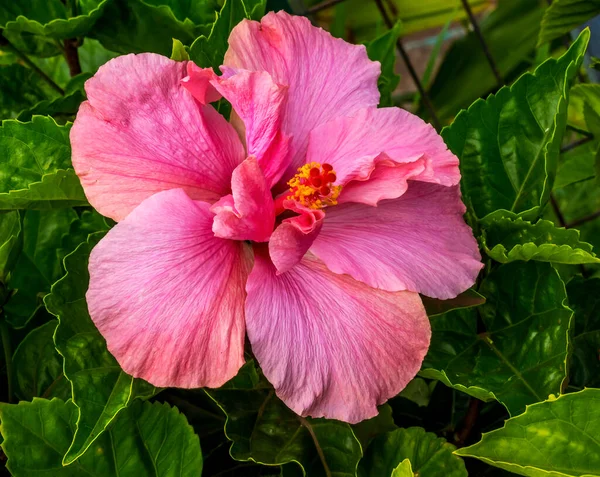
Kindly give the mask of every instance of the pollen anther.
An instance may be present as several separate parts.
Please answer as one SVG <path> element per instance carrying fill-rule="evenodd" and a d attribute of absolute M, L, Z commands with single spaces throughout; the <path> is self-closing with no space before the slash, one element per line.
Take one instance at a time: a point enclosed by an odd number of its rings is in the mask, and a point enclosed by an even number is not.
<path fill-rule="evenodd" d="M 337 205 L 337 200 L 341 191 L 341 186 L 337 186 L 333 185 L 337 177 L 331 165 L 326 163 L 322 165 L 316 162 L 312 162 L 298 168 L 298 173 L 288 182 L 291 194 L 288 198 L 296 201 L 302 205 L 312 209 L 319 209 L 328 206 Z"/>

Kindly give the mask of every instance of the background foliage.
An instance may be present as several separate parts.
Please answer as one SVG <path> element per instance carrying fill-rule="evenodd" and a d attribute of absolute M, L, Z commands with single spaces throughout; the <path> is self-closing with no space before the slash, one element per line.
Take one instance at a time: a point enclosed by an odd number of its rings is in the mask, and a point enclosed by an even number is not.
<path fill-rule="evenodd" d="M 424 0 L 346 1 L 288 0 L 0 0 L 0 311 L 2 345 L 0 421 L 3 473 L 17 477 L 58 476 L 202 476 L 448 477 L 525 475 L 533 477 L 600 476 L 600 259 L 593 253 L 600 243 L 600 85 L 595 84 L 599 62 L 592 56 L 600 44 L 595 29 L 572 33 L 600 13 L 598 0 L 470 0 Z M 365 43 L 370 57 L 382 63 L 381 104 L 407 107 L 437 126 L 450 149 L 461 159 L 463 197 L 486 264 L 475 287 L 451 301 L 424 299 L 433 330 L 432 344 L 420 373 L 401 394 L 379 408 L 379 416 L 353 426 L 333 420 L 299 418 L 279 400 L 251 357 L 235 378 L 218 390 L 159 389 L 123 373 L 90 319 L 85 301 L 89 251 L 113 224 L 91 208 L 72 169 L 68 133 L 78 107 L 85 98 L 84 83 L 106 61 L 120 54 L 149 51 L 215 68 L 221 64 L 231 29 L 244 18 L 259 20 L 271 8 L 304 15 L 345 40 Z M 426 38 L 429 54 L 417 76 L 421 91 L 398 87 L 404 47 Z M 218 109 L 228 115 L 225 102 Z"/>

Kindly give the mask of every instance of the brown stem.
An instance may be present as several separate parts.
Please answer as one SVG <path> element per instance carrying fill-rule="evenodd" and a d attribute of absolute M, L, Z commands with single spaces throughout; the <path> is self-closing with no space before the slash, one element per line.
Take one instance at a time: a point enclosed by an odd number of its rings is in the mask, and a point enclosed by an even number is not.
<path fill-rule="evenodd" d="M 455 443 L 457 447 L 462 447 L 470 436 L 474 428 L 478 418 L 481 406 L 481 401 L 475 398 L 471 398 L 469 403 L 469 407 L 466 415 L 464 419 L 461 427 L 455 434 Z"/>
<path fill-rule="evenodd" d="M 64 53 L 69 69 L 71 77 L 78 75 L 82 72 L 78 54 L 78 48 L 79 44 L 76 39 L 65 39 L 64 42 Z"/>
<path fill-rule="evenodd" d="M 346 0 L 326 0 L 324 1 L 319 3 L 307 9 L 308 14 L 313 14 L 326 9 L 334 6 L 337 4 L 341 3 Z"/>

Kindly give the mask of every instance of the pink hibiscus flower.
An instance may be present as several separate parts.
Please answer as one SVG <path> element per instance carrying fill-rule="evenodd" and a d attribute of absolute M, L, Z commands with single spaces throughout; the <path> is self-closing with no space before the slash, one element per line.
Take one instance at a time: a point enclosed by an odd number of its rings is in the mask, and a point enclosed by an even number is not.
<path fill-rule="evenodd" d="M 429 345 L 430 326 L 418 293 L 446 300 L 472 286 L 481 266 L 477 243 L 462 217 L 465 210 L 460 198 L 458 161 L 431 126 L 400 108 L 377 109 L 380 64 L 369 60 L 364 47 L 348 44 L 311 25 L 307 19 L 280 12 L 267 14 L 261 22 L 243 21 L 232 31 L 221 77 L 190 62 L 176 62 L 155 54 L 124 55 L 107 63 L 86 84 L 88 100 L 82 104 L 71 132 L 73 163 L 90 203 L 101 213 L 119 222 L 91 253 L 88 311 L 124 371 L 158 386 L 217 387 L 234 377 L 243 363 L 246 331 L 256 358 L 281 399 L 298 414 L 356 422 L 374 416 L 379 405 L 402 390 L 417 373 Z M 223 96 L 233 105 L 230 124 L 209 103 Z"/>

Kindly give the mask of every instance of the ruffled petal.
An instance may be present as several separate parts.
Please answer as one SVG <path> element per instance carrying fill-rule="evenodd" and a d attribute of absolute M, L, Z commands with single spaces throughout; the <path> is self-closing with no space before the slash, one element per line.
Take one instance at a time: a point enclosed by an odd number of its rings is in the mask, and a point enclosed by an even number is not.
<path fill-rule="evenodd" d="M 269 252 L 271 259 L 279 273 L 284 273 L 296 265 L 304 256 L 309 249 L 320 232 L 325 214 L 322 210 L 316 209 L 309 209 L 292 200 L 284 200 L 284 206 L 287 210 L 291 210 L 299 215 L 284 219 L 280 225 L 274 231 L 269 242 Z"/>
<path fill-rule="evenodd" d="M 256 157 L 265 175 L 269 187 L 276 183 L 288 166 L 290 161 L 289 149 L 290 139 L 281 130 L 283 115 L 286 104 L 288 87 L 276 84 L 268 73 L 240 70 L 216 79 L 211 82 L 218 92 L 230 102 L 236 114 L 231 117 L 235 127 L 238 119 L 242 122 L 236 129 L 243 131 L 248 155 Z"/>
<path fill-rule="evenodd" d="M 190 199 L 182 189 L 174 189 L 155 194 L 141 204 L 107 234 L 93 250 L 90 259 L 90 286 L 86 296 L 91 318 L 107 342 L 107 346 L 125 372 L 148 381 L 156 386 L 192 388 L 205 386 L 218 387 L 234 376 L 243 363 L 245 282 L 252 262 L 250 248 L 242 242 L 235 242 L 214 237 L 211 229 L 213 216 L 207 203 Z"/>
<path fill-rule="evenodd" d="M 307 155 L 307 162 L 329 163 L 333 166 L 338 178 L 337 184 L 344 185 L 351 181 L 364 181 L 365 174 L 381 154 L 385 153 L 388 159 L 398 164 L 409 164 L 423 158 L 427 167 L 413 179 L 449 186 L 458 184 L 460 179 L 459 164 L 458 158 L 450 151 L 433 127 L 418 117 L 400 108 L 367 108 L 358 112 L 351 117 L 339 118 L 322 125 L 311 132 Z M 391 189 L 385 198 L 396 198 L 400 196 Z"/>
<path fill-rule="evenodd" d="M 419 296 L 410 292 L 393 293 L 372 289 L 348 276 L 331 273 L 322 263 L 308 257 L 287 273 L 277 274 L 275 268 L 259 250 L 247 286 L 246 319 L 248 335 L 255 355 L 265 375 L 275 388 L 277 394 L 292 410 L 303 416 L 332 418 L 354 423 L 375 416 L 379 405 L 399 393 L 417 373 L 428 348 L 431 333 L 429 322 Z"/>
<path fill-rule="evenodd" d="M 159 191 L 182 187 L 192 198 L 213 202 L 230 192 L 231 173 L 245 157 L 243 145 L 232 126 L 209 105 L 201 106 L 181 84 L 182 78 L 186 76 L 186 62 L 176 62 L 155 54 L 124 55 L 112 60 L 100 68 L 97 74 L 86 83 L 87 101 L 82 104 L 70 134 L 73 153 L 73 164 L 90 202 L 99 212 L 119 221 L 146 198 Z"/>
<path fill-rule="evenodd" d="M 213 81 L 219 78 L 212 68 L 200 68 L 191 61 L 187 63 L 187 76 L 182 79 L 181 83 L 200 104 L 204 105 L 219 100 L 222 96 L 211 83 Z"/>
<path fill-rule="evenodd" d="M 212 229 L 217 237 L 235 240 L 250 240 L 258 242 L 267 242 L 273 230 L 275 222 L 275 213 L 274 202 L 268 185 L 255 157 L 249 157 L 234 170 L 232 178 L 232 194 L 224 197 L 211 207 L 211 211 L 216 214 Z"/>
<path fill-rule="evenodd" d="M 283 178 L 281 186 L 294 175 L 297 168 L 305 163 L 305 155 L 310 131 L 317 126 L 340 116 L 347 116 L 364 107 L 375 107 L 379 101 L 377 82 L 380 71 L 380 64 L 369 60 L 364 46 L 352 45 L 331 36 L 328 32 L 313 26 L 307 18 L 289 15 L 282 11 L 275 13 L 269 13 L 259 22 L 245 20 L 234 28 L 229 38 L 229 48 L 225 56 L 224 64 L 229 67 L 268 72 L 277 84 L 289 86 L 288 99 L 283 126 L 283 133 L 292 136 L 292 157 L 291 164 Z"/>
<path fill-rule="evenodd" d="M 373 287 L 391 291 L 407 290 L 421 293 L 435 298 L 446 299 L 454 297 L 473 285 L 482 266 L 477 243 L 471 230 L 462 217 L 465 211 L 458 186 L 448 187 L 428 183 L 411 181 L 407 191 L 400 199 L 381 201 L 376 208 L 361 204 L 350 203 L 329 208 L 320 233 L 310 249 L 335 273 L 347 274 Z"/>

